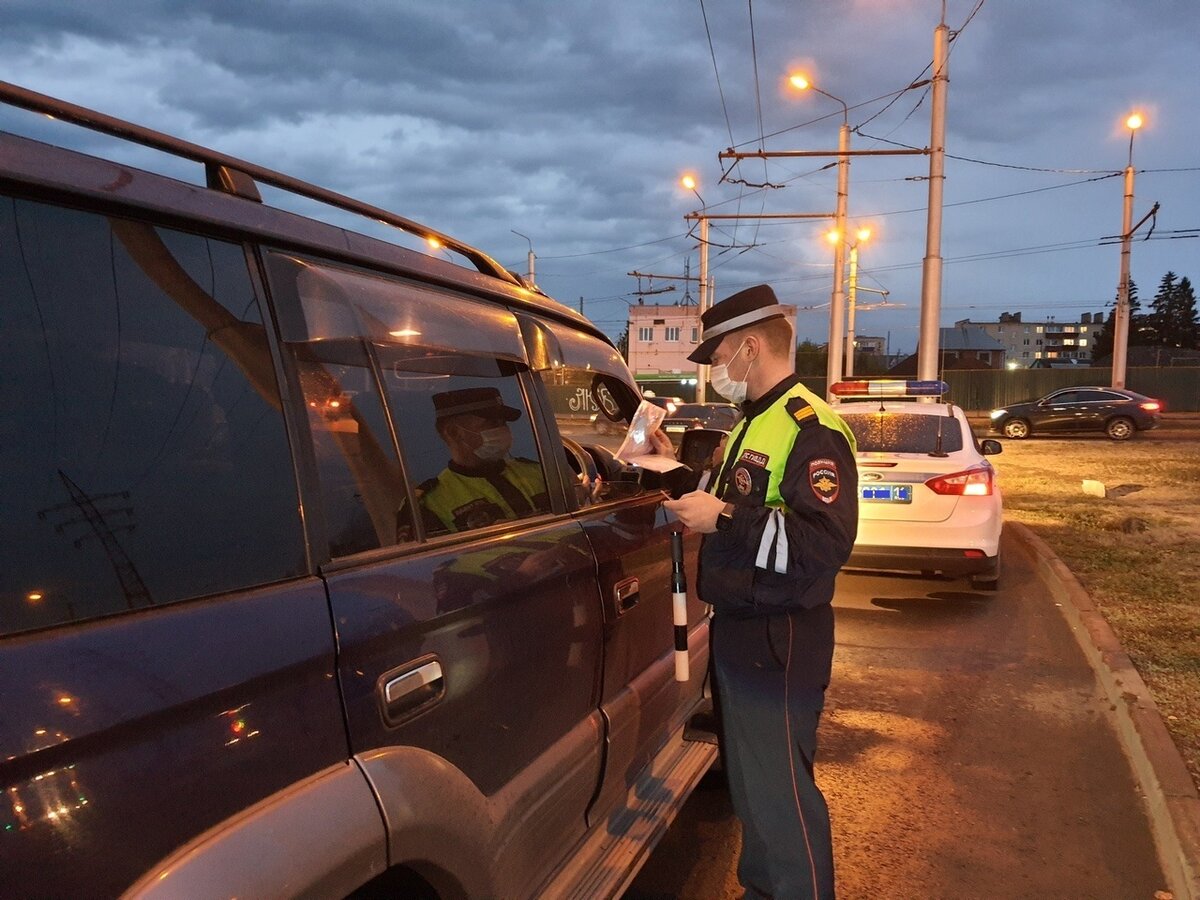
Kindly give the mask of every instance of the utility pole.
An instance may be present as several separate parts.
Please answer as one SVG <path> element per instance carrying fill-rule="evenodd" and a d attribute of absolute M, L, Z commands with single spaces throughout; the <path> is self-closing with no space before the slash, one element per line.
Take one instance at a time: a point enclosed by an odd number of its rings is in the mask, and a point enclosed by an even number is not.
<path fill-rule="evenodd" d="M 848 379 L 854 374 L 854 348 L 858 258 L 858 247 L 856 243 L 851 246 L 850 257 L 848 325 L 846 336 L 845 374 Z"/>
<path fill-rule="evenodd" d="M 938 377 L 939 359 L 941 288 L 942 278 L 941 238 L 944 184 L 945 119 L 948 78 L 948 55 L 949 29 L 945 22 L 944 17 L 935 30 L 932 80 L 930 157 L 927 220 L 926 253 L 923 261 L 920 324 L 918 343 L 918 379 L 934 380 Z"/>
<path fill-rule="evenodd" d="M 826 387 L 826 397 L 833 397 L 829 390 L 840 378 L 843 363 L 844 321 L 846 309 L 843 287 L 845 259 L 844 249 L 849 157 L 870 156 L 926 155 L 929 151 L 922 149 L 848 150 L 849 126 L 845 122 L 839 137 L 839 149 L 835 151 L 757 151 L 739 152 L 729 149 L 718 154 L 719 159 L 740 160 L 750 158 L 768 159 L 777 158 L 837 157 L 839 161 L 837 210 L 832 213 L 789 215 L 765 215 L 727 216 L 723 218 L 833 218 L 838 225 L 838 239 L 835 243 L 834 266 L 834 284 L 831 299 Z"/>
<path fill-rule="evenodd" d="M 801 219 L 832 218 L 835 214 L 830 212 L 812 213 L 757 214 L 706 214 L 697 212 L 684 215 L 685 221 L 698 221 L 700 225 L 700 271 L 701 293 L 699 309 L 699 317 L 712 305 L 713 282 L 708 273 L 709 220 L 770 219 L 785 219 L 796 220 Z M 697 403 L 705 402 L 709 366 L 697 365 Z M 723 159 L 726 154 L 719 154 Z M 750 156 L 760 154 L 744 154 Z"/>
<path fill-rule="evenodd" d="M 696 327 L 702 329 L 702 317 L 711 304 L 711 298 L 709 291 L 709 217 L 703 216 L 700 220 L 699 250 L 700 264 L 699 279 L 700 277 L 699 302 Z M 704 364 L 697 364 L 697 379 L 695 397 L 697 403 L 707 403 L 707 385 L 709 373 L 709 366 Z"/>

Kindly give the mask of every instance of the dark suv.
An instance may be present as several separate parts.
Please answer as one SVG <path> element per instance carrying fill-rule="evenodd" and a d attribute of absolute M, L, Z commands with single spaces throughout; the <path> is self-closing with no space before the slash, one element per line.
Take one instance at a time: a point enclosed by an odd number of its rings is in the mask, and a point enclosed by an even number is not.
<path fill-rule="evenodd" d="M 189 184 L 0 132 L 0 148 L 0 534 L 0 895 L 28 897 L 375 896 L 438 897 L 607 896 L 620 891 L 714 757 L 714 746 L 681 740 L 683 724 L 701 701 L 708 626 L 699 602 L 689 602 L 692 681 L 673 681 L 670 530 L 652 474 L 620 467 L 593 436 L 594 419 L 621 425 L 640 399 L 629 371 L 603 332 L 470 247 L 410 221 L 270 171 L 3 83 L 3 102 L 163 150 L 203 166 L 206 185 Z M 472 269 L 263 205 L 261 182 L 437 240 L 472 263 Z"/>

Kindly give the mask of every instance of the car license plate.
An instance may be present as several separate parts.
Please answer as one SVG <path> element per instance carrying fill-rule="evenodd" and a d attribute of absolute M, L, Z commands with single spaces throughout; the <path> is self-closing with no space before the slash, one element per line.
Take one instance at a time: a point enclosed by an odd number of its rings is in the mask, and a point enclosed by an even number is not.
<path fill-rule="evenodd" d="M 869 485 L 860 485 L 860 500 L 867 502 L 900 503 L 912 503 L 912 485 L 867 484 Z"/>

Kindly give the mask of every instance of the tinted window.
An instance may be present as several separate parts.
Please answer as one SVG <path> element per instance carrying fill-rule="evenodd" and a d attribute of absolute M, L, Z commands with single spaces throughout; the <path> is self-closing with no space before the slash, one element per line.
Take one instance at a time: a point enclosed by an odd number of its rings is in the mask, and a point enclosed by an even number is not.
<path fill-rule="evenodd" d="M 1056 405 L 1061 404 L 1078 402 L 1081 399 L 1079 391 L 1063 391 L 1050 396 L 1047 400 L 1047 403 Z"/>
<path fill-rule="evenodd" d="M 559 365 L 538 373 L 546 389 L 561 434 L 582 446 L 596 462 L 601 481 L 593 493 L 582 492 L 580 498 L 584 503 L 621 498 L 644 493 L 636 471 L 622 467 L 612 459 L 612 453 L 619 448 L 628 428 L 629 414 L 640 403 L 640 394 L 632 384 L 628 370 L 620 354 L 611 346 L 596 338 L 583 334 L 563 330 L 555 333 L 562 356 Z M 647 398 L 657 405 L 665 404 L 668 398 Z"/>
<path fill-rule="evenodd" d="M 282 329 L 300 367 L 314 438 L 333 555 L 348 553 L 418 538 L 418 518 L 427 537 L 478 528 L 498 522 L 546 513 L 550 510 L 545 478 L 520 380 L 527 368 L 515 316 L 505 310 L 396 279 L 300 257 L 272 253 L 267 259 L 271 285 L 281 309 Z"/>
<path fill-rule="evenodd" d="M 1104 403 L 1123 402 L 1127 402 L 1129 398 L 1107 391 L 1092 390 L 1090 391 L 1081 391 L 1077 392 L 1077 400 L 1084 402 L 1100 402 Z"/>
<path fill-rule="evenodd" d="M 500 521 L 524 518 L 550 512 L 545 476 L 519 378 L 522 367 L 505 360 L 451 353 L 428 354 L 407 348 L 378 347 L 388 404 L 398 425 L 411 480 L 414 484 L 427 536 L 485 527 Z"/>
<path fill-rule="evenodd" d="M 863 413 L 840 413 L 854 434 L 859 452 L 930 453 L 938 449 L 939 432 L 941 436 L 940 450 L 948 453 L 964 449 L 962 427 L 957 418 L 950 416 L 887 412 Z"/>
<path fill-rule="evenodd" d="M 271 356 L 241 247 L 139 223 L 6 198 L 0 204 L 0 329 L 6 344 L 0 369 L 0 634 L 110 614 L 279 580 L 305 570 L 295 485 Z"/>
<path fill-rule="evenodd" d="M 297 364 L 306 407 L 323 500 L 330 556 L 337 557 L 415 539 L 393 436 L 386 420 L 378 386 L 365 343 L 348 339 L 289 345 Z"/>

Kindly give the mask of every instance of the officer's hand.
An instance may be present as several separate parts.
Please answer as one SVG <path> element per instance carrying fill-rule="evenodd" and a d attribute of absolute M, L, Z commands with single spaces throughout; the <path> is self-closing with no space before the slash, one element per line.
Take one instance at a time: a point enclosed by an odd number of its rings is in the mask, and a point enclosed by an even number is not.
<path fill-rule="evenodd" d="M 663 506 L 675 514 L 686 527 L 700 533 L 713 533 L 716 529 L 717 518 L 726 503 L 713 495 L 702 491 L 693 491 L 676 500 L 664 500 Z"/>
<path fill-rule="evenodd" d="M 674 447 L 669 438 L 661 429 L 657 429 L 649 433 L 649 439 L 655 454 L 673 458 L 676 456 Z"/>

